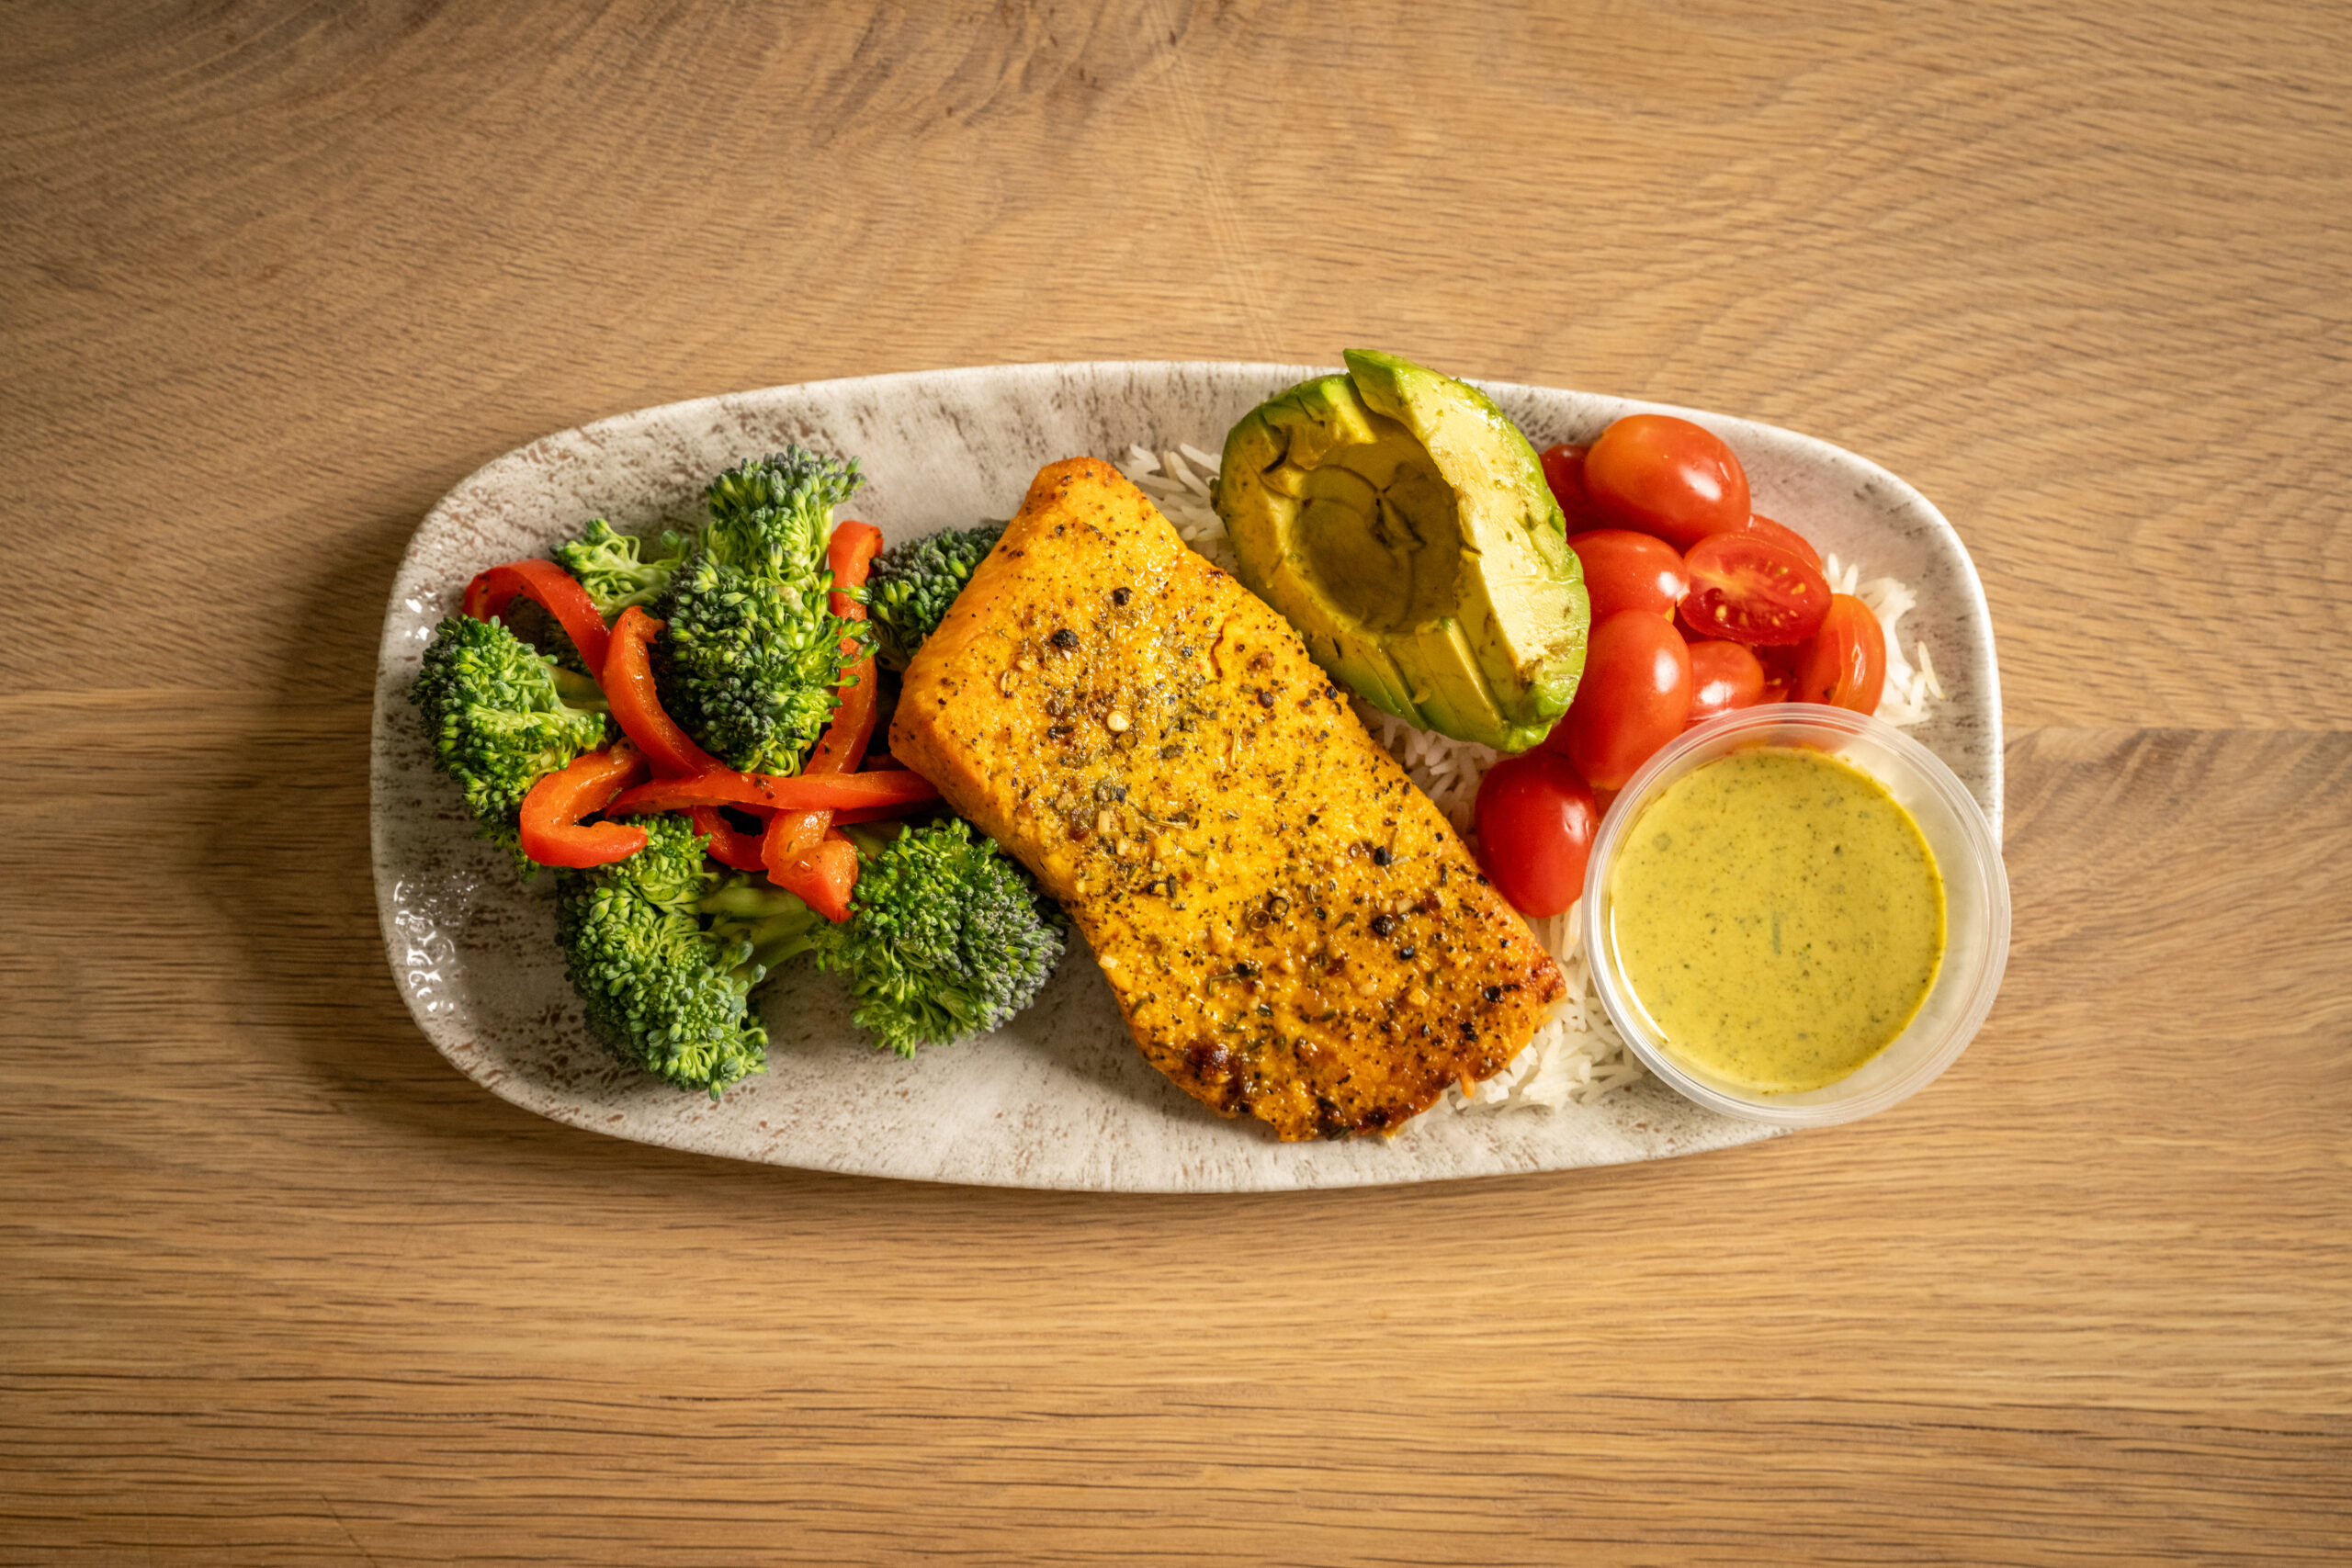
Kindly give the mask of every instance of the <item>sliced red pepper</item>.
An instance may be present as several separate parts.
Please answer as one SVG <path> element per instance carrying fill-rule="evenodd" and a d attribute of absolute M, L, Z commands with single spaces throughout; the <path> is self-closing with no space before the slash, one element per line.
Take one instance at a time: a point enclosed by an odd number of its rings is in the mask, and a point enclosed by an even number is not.
<path fill-rule="evenodd" d="M 804 774 L 848 773 L 856 770 L 872 738 L 878 711 L 876 660 L 869 655 L 846 671 L 833 716 L 803 768 Z M 846 521 L 836 526 L 828 547 L 828 564 L 835 587 L 830 597 L 830 609 L 837 617 L 864 622 L 867 611 L 842 591 L 865 585 L 873 560 L 883 546 L 880 531 L 863 522 Z M 771 862 L 788 846 L 797 847 L 786 859 L 797 858 L 819 842 L 832 821 L 830 812 L 816 810 L 790 814 L 789 819 L 771 823 L 767 838 Z M 844 638 L 844 652 L 855 645 Z"/>
<path fill-rule="evenodd" d="M 828 567 L 835 584 L 829 599 L 829 609 L 836 617 L 861 622 L 866 618 L 865 609 L 842 590 L 863 587 L 866 583 L 872 561 L 883 547 L 883 536 L 875 526 L 859 521 L 845 521 L 838 525 L 828 541 Z"/>
<path fill-rule="evenodd" d="M 516 596 L 528 596 L 548 610 L 561 625 L 591 672 L 602 672 L 607 658 L 609 633 L 592 598 L 576 581 L 554 563 L 539 559 L 526 559 L 491 568 L 476 576 L 468 586 L 463 604 L 464 614 L 482 621 L 503 615 Z"/>
<path fill-rule="evenodd" d="M 815 846 L 829 829 L 898 818 L 922 807 L 926 802 L 910 799 L 864 807 L 775 813 L 760 840 L 740 834 L 743 842 L 762 846 L 755 852 L 763 865 L 768 858 L 779 859 L 786 863 Z M 764 845 L 773 840 L 778 846 L 774 858 L 768 857 Z M 714 808 L 696 807 L 696 813 Z"/>
<path fill-rule="evenodd" d="M 851 917 L 850 898 L 858 875 L 858 858 L 854 844 L 838 833 L 830 833 L 811 850 L 785 866 L 767 865 L 768 874 L 772 883 L 798 897 L 829 920 L 839 924 Z"/>
<path fill-rule="evenodd" d="M 602 668 L 602 683 L 615 719 L 650 764 L 656 775 L 680 778 L 714 770 L 725 772 L 723 763 L 698 746 L 661 707 L 647 647 L 665 624 L 633 605 L 624 612 L 611 631 L 609 651 Z"/>
<path fill-rule="evenodd" d="M 839 828 L 863 823 L 893 819 L 906 816 L 922 807 L 922 802 L 903 802 L 873 807 L 834 809 L 831 814 L 832 827 Z"/>
<path fill-rule="evenodd" d="M 622 861 L 644 847 L 649 837 L 643 828 L 612 821 L 583 826 L 582 818 L 610 805 L 626 787 L 644 778 L 648 771 L 644 758 L 624 744 L 606 750 L 582 754 L 564 769 L 542 776 L 526 794 L 520 809 L 519 836 L 523 851 L 532 861 L 548 865 L 584 868 Z"/>
<path fill-rule="evenodd" d="M 708 853 L 721 863 L 734 869 L 754 871 L 765 869 L 762 854 L 762 835 L 742 832 L 735 829 L 716 807 L 698 807 L 691 809 L 690 815 L 697 831 L 707 836 Z"/>
<path fill-rule="evenodd" d="M 789 776 L 739 773 L 718 767 L 695 776 L 656 780 L 625 793 L 608 808 L 616 813 L 639 813 L 725 805 L 786 810 L 896 807 L 899 813 L 939 799 L 937 789 L 919 774 L 901 770 L 860 773 Z"/>
<path fill-rule="evenodd" d="M 838 704 L 835 713 L 803 768 L 804 773 L 847 773 L 856 770 L 871 739 L 878 714 L 876 660 L 870 655 L 851 668 L 838 692 Z"/>
<path fill-rule="evenodd" d="M 835 815 L 831 809 L 780 811 L 771 816 L 762 839 L 761 854 L 763 864 L 773 872 L 779 867 L 788 866 L 816 848 L 824 840 Z"/>

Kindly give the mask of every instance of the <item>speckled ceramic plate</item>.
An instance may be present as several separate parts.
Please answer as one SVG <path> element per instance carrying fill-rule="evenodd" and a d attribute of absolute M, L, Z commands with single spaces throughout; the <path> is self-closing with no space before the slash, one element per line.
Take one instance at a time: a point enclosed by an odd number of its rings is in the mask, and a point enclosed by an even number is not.
<path fill-rule="evenodd" d="M 626 529 L 691 515 L 705 481 L 721 468 L 790 442 L 860 457 L 868 482 L 849 510 L 896 540 L 1014 511 L 1037 468 L 1058 458 L 1191 443 L 1214 451 L 1235 419 L 1314 368 L 1261 364 L 1116 362 L 1042 365 L 893 375 L 773 389 L 645 410 L 547 437 L 485 466 L 434 507 L 416 533 L 393 584 L 380 653 L 372 744 L 372 847 L 382 925 L 395 977 L 424 1032 L 460 1071 L 513 1102 L 566 1124 L 678 1149 L 830 1171 L 971 1183 L 1127 1190 L 1245 1190 L 1396 1182 L 1613 1164 L 1720 1148 L 1770 1135 L 1768 1128 L 1717 1117 L 1646 1081 L 1569 1110 L 1425 1114 L 1391 1139 L 1281 1145 L 1253 1124 L 1222 1122 L 1148 1069 L 1133 1047 L 1096 968 L 1078 943 L 1036 1004 L 1000 1033 L 903 1061 L 864 1044 L 833 979 L 800 969 L 769 983 L 757 1000 L 772 1035 L 769 1071 L 711 1102 L 619 1066 L 586 1034 L 552 938 L 551 876 L 519 886 L 502 852 L 477 840 L 453 787 L 430 771 L 428 747 L 405 694 L 431 631 L 481 568 L 545 550 L 598 514 Z M 1986 604 L 1964 548 L 1939 512 L 1895 476 L 1836 446 L 1766 425 L 1694 413 L 1739 450 L 1762 511 L 1799 524 L 1826 550 L 1910 583 L 1920 596 L 1905 633 L 1931 643 L 1950 698 L 1916 734 L 1951 765 L 1998 823 L 2002 761 L 1997 681 Z M 1592 437 L 1611 419 L 1652 406 L 1565 390 L 1492 383 L 1487 388 L 1537 444 Z"/>

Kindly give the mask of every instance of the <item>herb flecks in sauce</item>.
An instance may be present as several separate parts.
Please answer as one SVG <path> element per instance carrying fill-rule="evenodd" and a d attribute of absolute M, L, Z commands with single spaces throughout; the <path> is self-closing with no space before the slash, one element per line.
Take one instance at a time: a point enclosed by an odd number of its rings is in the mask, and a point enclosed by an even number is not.
<path fill-rule="evenodd" d="M 1610 878 L 1608 915 L 1624 977 L 1669 1050 L 1693 1067 L 1751 1091 L 1789 1094 L 1824 1087 L 1854 1073 L 1899 1036 L 1917 1011 L 1939 971 L 1945 942 L 1945 900 L 1940 873 L 1915 821 L 1874 778 L 1838 760 L 1814 751 L 1775 748 L 1729 754 L 1677 781 L 1643 811 Z"/>

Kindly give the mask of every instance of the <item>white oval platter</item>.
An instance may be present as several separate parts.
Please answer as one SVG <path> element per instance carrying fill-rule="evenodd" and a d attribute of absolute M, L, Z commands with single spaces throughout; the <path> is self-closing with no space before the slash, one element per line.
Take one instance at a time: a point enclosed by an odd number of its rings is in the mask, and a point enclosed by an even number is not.
<path fill-rule="evenodd" d="M 1040 466 L 1076 455 L 1120 460 L 1132 446 L 1218 447 L 1228 425 L 1269 395 L 1319 371 L 1310 367 L 1213 362 L 1091 362 L 907 373 L 775 388 L 648 409 L 548 436 L 484 466 L 445 497 L 418 527 L 393 583 L 381 645 L 371 743 L 372 846 L 381 923 L 396 980 L 424 1033 L 460 1071 L 510 1101 L 565 1124 L 681 1150 L 832 1172 L 976 1184 L 1131 1191 L 1265 1190 L 1414 1181 L 1607 1165 L 1722 1148 L 1770 1135 L 1769 1128 L 1714 1116 L 1646 1079 L 1581 1106 L 1427 1112 L 1393 1137 L 1284 1145 L 1252 1123 L 1220 1121 L 1144 1065 L 1089 954 L 1078 942 L 1036 1004 L 998 1033 L 903 1061 L 864 1044 L 834 979 L 799 969 L 771 982 L 755 998 L 772 1036 L 768 1071 L 711 1102 L 620 1066 L 586 1032 L 553 941 L 551 875 L 519 885 L 503 853 L 478 839 L 452 784 L 436 773 L 406 693 L 432 629 L 479 570 L 549 548 L 600 514 L 625 530 L 691 516 L 706 480 L 729 464 L 792 443 L 860 457 L 868 483 L 842 513 L 874 522 L 892 542 L 1013 512 Z M 1914 733 L 1952 767 L 1999 824 L 2002 730 L 1991 627 L 1979 580 L 1956 534 L 1931 504 L 1893 474 L 1837 446 L 1770 426 L 1673 409 L 1729 440 L 1747 467 L 1758 510 L 1802 527 L 1823 549 L 1911 585 L 1920 602 L 1903 629 L 1931 645 L 1949 698 Z M 1527 385 L 1481 383 L 1537 444 L 1590 439 L 1613 418 L 1662 406 Z"/>

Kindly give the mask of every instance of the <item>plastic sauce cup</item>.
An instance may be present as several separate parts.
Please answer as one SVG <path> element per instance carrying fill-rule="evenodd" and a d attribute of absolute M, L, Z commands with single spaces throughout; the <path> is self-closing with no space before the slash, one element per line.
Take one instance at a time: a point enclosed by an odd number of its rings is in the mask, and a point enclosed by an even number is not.
<path fill-rule="evenodd" d="M 1612 803 L 1590 853 L 1582 902 L 1585 946 L 1602 1003 L 1623 1037 L 1649 1071 L 1687 1099 L 1728 1115 L 1785 1127 L 1818 1126 L 1857 1119 L 1888 1108 L 1927 1087 L 1961 1055 L 1990 1010 L 2005 968 L 2010 935 L 2010 899 L 1998 841 L 1985 816 L 1949 768 L 1923 746 L 1890 725 L 1841 708 L 1803 704 L 1774 704 L 1736 711 L 1688 731 L 1650 758 Z M 1946 944 L 1938 974 L 1914 1018 L 1901 1034 L 1861 1067 L 1835 1083 L 1802 1092 L 1769 1094 L 1726 1082 L 1675 1056 L 1659 1037 L 1623 972 L 1611 929 L 1610 885 L 1621 850 L 1646 807 L 1674 783 L 1720 757 L 1759 747 L 1812 749 L 1836 757 L 1876 779 L 1912 817 L 1936 858 L 1946 897 Z"/>

